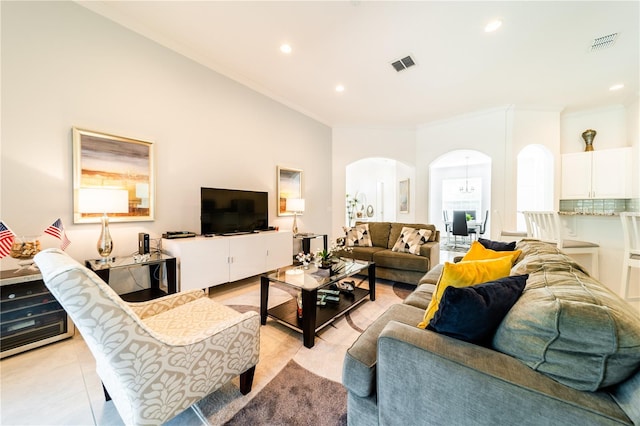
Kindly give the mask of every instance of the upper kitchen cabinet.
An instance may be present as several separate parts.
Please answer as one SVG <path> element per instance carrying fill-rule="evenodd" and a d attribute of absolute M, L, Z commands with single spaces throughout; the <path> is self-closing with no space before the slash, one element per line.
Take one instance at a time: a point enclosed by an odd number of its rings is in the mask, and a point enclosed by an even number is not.
<path fill-rule="evenodd" d="M 631 172 L 632 162 L 632 147 L 619 148 L 597 151 L 562 154 L 562 199 L 612 199 L 631 198 L 632 186 Z"/>

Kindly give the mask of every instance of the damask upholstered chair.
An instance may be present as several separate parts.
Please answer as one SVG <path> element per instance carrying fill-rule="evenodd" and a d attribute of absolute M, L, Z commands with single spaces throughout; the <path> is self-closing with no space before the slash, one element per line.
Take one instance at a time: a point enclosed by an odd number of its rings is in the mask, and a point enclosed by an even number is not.
<path fill-rule="evenodd" d="M 46 285 L 72 319 L 95 358 L 97 374 L 102 380 L 107 400 L 112 399 L 125 425 L 153 425 L 162 424 L 240 374 L 240 391 L 245 394 L 251 390 L 253 376 L 259 355 L 259 315 L 255 312 L 239 313 L 210 299 L 200 290 L 174 294 L 140 304 L 124 302 L 109 286 L 94 273 L 58 249 L 49 249 L 39 253 L 35 258 Z"/>

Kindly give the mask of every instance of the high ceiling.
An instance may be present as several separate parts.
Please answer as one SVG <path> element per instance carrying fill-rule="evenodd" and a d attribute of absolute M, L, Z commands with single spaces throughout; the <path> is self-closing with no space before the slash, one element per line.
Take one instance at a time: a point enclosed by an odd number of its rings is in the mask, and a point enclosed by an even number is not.
<path fill-rule="evenodd" d="M 284 2 L 152 1 L 79 1 L 82 5 L 251 88 L 331 126 L 414 126 L 470 112 L 512 104 L 527 107 L 558 108 L 568 112 L 630 102 L 638 98 L 640 91 L 640 1 L 565 1 L 456 2 L 452 1 L 288 1 Z M 590 49 L 593 39 L 618 32 L 615 42 L 611 47 L 594 51 Z M 417 65 L 400 72 L 395 71 L 390 63 L 411 54 Z M 484 26 L 496 17 L 504 23 L 496 32 L 485 33 Z M 279 50 L 282 43 L 291 44 L 292 52 L 287 55 Z M 624 84 L 624 88 L 616 91 L 608 90 L 613 84 Z M 341 94 L 334 89 L 339 83 L 346 88 Z"/>

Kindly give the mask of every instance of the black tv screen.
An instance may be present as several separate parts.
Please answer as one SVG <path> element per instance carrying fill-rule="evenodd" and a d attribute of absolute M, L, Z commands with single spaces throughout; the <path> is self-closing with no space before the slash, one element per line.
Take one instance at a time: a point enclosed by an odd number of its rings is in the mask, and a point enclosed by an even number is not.
<path fill-rule="evenodd" d="M 201 187 L 201 231 L 202 235 L 213 234 L 229 234 L 251 232 L 268 229 L 268 193 L 264 192 Z"/>

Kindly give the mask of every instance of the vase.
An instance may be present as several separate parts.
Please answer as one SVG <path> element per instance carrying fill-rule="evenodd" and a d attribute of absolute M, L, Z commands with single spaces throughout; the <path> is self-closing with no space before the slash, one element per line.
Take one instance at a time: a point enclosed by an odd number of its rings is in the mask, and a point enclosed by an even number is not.
<path fill-rule="evenodd" d="M 582 134 L 582 138 L 584 139 L 586 145 L 585 150 L 585 152 L 590 151 L 594 151 L 593 145 L 593 141 L 597 133 L 595 130 L 589 129 L 585 130 Z"/>
<path fill-rule="evenodd" d="M 322 260 L 321 261 L 319 267 L 323 269 L 328 269 L 331 267 L 332 263 L 333 262 L 329 259 L 324 259 Z"/>

